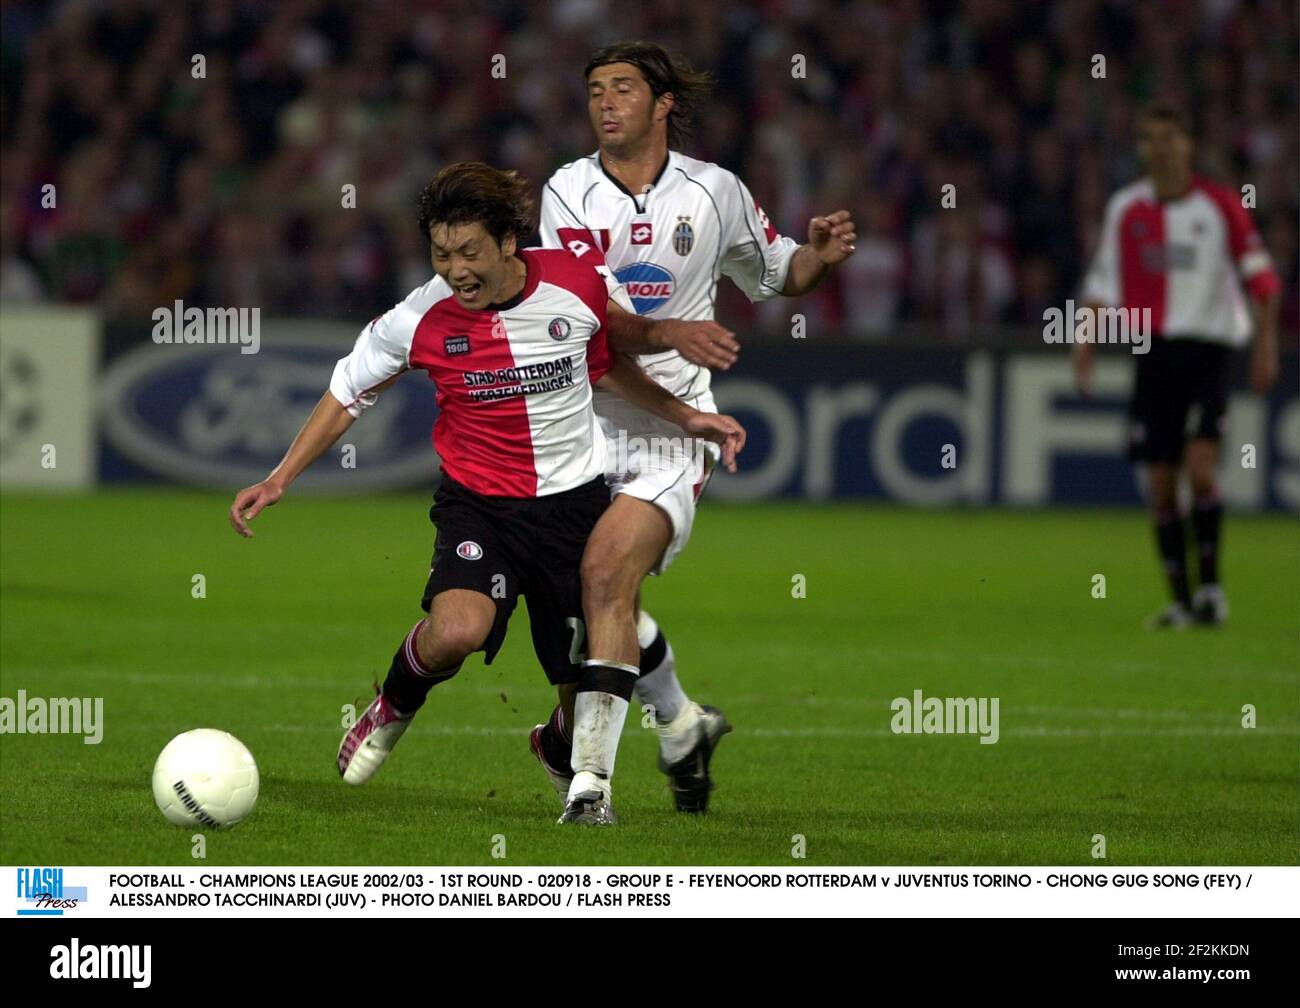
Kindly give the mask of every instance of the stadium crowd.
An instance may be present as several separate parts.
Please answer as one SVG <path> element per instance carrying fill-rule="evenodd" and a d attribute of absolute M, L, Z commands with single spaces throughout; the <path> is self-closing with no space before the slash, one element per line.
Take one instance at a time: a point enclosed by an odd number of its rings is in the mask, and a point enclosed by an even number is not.
<path fill-rule="evenodd" d="M 620 5 L 602 0 L 403 2 L 118 0 L 14 3 L 0 7 L 3 44 L 0 201 L 0 297 L 5 301 L 101 302 L 115 317 L 143 317 L 174 300 L 363 321 L 427 278 L 430 265 L 414 223 L 413 196 L 439 165 L 470 158 L 519 169 L 538 187 L 557 165 L 594 149 L 580 74 L 590 51 L 613 38 L 654 38 L 716 75 L 716 94 L 702 111 L 686 153 L 738 170 L 779 229 L 801 240 L 810 215 L 848 206 L 859 222 L 858 254 L 804 305 L 813 334 L 975 341 L 992 328 L 1041 325 L 1042 310 L 1076 294 L 1110 192 L 1137 175 L 1131 130 L 1135 112 L 1150 97 L 1173 98 L 1195 116 L 1202 169 L 1226 182 L 1256 186 L 1257 220 L 1284 279 L 1283 340 L 1294 346 L 1297 327 L 1297 224 L 1300 165 L 1295 8 L 1291 0 L 1058 0 L 1048 3 L 796 0 L 756 3 L 675 0 Z M 788 331 L 789 305 L 751 306 L 728 286 L 721 318 L 749 330 Z M 941 191 L 955 185 L 956 207 L 940 209 Z"/>

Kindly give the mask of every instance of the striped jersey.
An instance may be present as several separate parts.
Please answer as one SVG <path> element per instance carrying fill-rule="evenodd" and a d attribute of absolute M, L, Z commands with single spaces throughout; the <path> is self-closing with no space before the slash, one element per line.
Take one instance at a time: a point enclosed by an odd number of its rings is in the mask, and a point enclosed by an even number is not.
<path fill-rule="evenodd" d="M 1153 181 L 1144 178 L 1115 192 L 1107 206 L 1099 245 L 1084 284 L 1083 297 L 1111 308 L 1150 309 L 1153 332 L 1168 339 L 1195 338 L 1237 347 L 1248 342 L 1252 330 L 1242 285 L 1257 299 L 1280 289 L 1280 281 L 1239 192 L 1197 176 L 1183 197 L 1165 201 L 1157 200 Z"/>
<path fill-rule="evenodd" d="M 605 443 L 593 410 L 591 385 L 606 373 L 611 363 L 606 330 L 608 292 L 605 279 L 590 255 L 582 259 L 567 250 L 529 249 L 517 253 L 528 269 L 523 290 L 510 301 L 479 312 L 462 307 L 443 278 L 436 276 L 368 325 L 359 336 L 351 353 L 336 364 L 329 391 L 355 418 L 376 401 L 378 384 L 408 369 L 424 369 L 435 384 L 438 412 L 431 438 L 446 474 L 464 486 L 483 495 L 519 498 L 547 496 L 579 487 L 605 472 Z"/>

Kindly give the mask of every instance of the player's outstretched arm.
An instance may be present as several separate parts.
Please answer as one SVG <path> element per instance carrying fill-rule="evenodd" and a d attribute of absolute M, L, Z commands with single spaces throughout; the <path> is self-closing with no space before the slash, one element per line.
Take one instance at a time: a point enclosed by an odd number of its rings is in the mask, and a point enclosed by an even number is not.
<path fill-rule="evenodd" d="M 691 363 L 719 370 L 727 370 L 736 360 L 740 347 L 732 332 L 712 321 L 689 321 L 676 319 L 656 320 L 628 312 L 611 298 L 608 303 L 608 336 L 611 347 L 616 352 L 639 354 L 675 350 Z"/>
<path fill-rule="evenodd" d="M 839 210 L 829 215 L 812 218 L 809 223 L 808 243 L 799 247 L 791 258 L 785 283 L 781 293 L 788 297 L 796 297 L 808 293 L 817 287 L 828 274 L 831 268 L 847 259 L 855 250 L 856 231 L 850 212 L 846 210 Z"/>
<path fill-rule="evenodd" d="M 721 446 L 723 464 L 731 473 L 736 471 L 735 458 L 744 447 L 746 431 L 732 416 L 697 411 L 649 379 L 629 357 L 615 352 L 610 370 L 595 383 L 598 387 L 613 392 L 635 405 L 679 427 L 691 435 L 704 438 Z"/>
<path fill-rule="evenodd" d="M 319 457 L 327 451 L 350 426 L 354 419 L 332 393 L 327 391 L 315 407 L 310 417 L 296 436 L 282 460 L 263 481 L 239 491 L 230 509 L 229 519 L 232 526 L 241 536 L 252 537 L 253 533 L 247 524 L 265 508 L 276 503 L 290 484 Z"/>

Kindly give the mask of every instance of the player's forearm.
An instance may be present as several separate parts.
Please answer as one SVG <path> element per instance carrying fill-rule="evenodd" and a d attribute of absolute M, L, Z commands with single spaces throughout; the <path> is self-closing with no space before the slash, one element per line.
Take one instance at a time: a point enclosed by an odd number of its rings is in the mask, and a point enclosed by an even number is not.
<path fill-rule="evenodd" d="M 1277 355 L 1277 334 L 1280 306 L 1280 300 L 1276 292 L 1271 292 L 1263 297 L 1251 300 L 1251 308 L 1255 324 L 1255 347 L 1257 353 Z"/>
<path fill-rule="evenodd" d="M 822 261 L 810 245 L 805 244 L 798 248 L 791 259 L 785 283 L 782 290 L 783 296 L 796 297 L 811 292 L 823 281 L 832 268 Z"/>
<path fill-rule="evenodd" d="M 286 488 L 314 462 L 326 452 L 351 425 L 354 419 L 333 394 L 327 390 L 296 437 L 282 460 L 268 476 L 267 481 Z"/>
<path fill-rule="evenodd" d="M 616 353 L 610 370 L 596 383 L 598 387 L 614 393 L 627 401 L 668 422 L 686 429 L 686 423 L 697 411 L 648 378 L 642 370 L 628 357 Z"/>
<path fill-rule="evenodd" d="M 611 347 L 615 352 L 631 354 L 652 353 L 671 348 L 664 342 L 662 328 L 652 319 L 629 313 L 611 301 L 609 305 L 607 326 L 608 338 Z"/>

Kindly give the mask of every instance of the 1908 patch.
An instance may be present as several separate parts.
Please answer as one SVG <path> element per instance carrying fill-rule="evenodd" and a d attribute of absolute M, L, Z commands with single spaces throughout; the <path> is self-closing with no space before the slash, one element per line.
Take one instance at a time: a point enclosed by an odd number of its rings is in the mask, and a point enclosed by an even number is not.
<path fill-rule="evenodd" d="M 459 336 L 449 336 L 444 338 L 444 347 L 446 355 L 451 356 L 470 353 L 469 335 L 461 335 Z"/>

